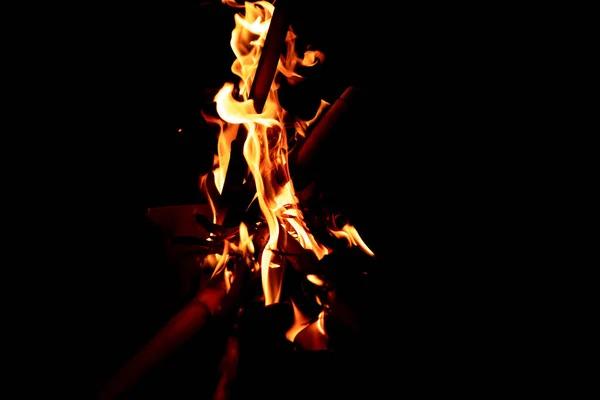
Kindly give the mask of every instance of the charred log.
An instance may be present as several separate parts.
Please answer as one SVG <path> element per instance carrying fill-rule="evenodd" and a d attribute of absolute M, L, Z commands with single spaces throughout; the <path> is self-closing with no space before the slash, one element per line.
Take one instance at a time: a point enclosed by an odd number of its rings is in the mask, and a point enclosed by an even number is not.
<path fill-rule="evenodd" d="M 362 93 L 360 89 L 352 86 L 346 89 L 327 111 L 317 122 L 309 133 L 307 139 L 296 147 L 289 158 L 290 170 L 295 188 L 300 191 L 308 187 L 316 178 L 326 159 L 335 155 L 336 150 L 334 146 L 349 127 L 349 123 L 354 117 L 358 104 L 362 99 Z"/>
<path fill-rule="evenodd" d="M 257 114 L 262 112 L 272 85 L 276 72 L 280 57 L 284 48 L 286 36 L 290 26 L 289 7 L 287 0 L 276 0 L 274 4 L 274 12 L 272 17 L 256 71 L 250 92 L 250 99 L 254 99 L 254 107 Z"/>

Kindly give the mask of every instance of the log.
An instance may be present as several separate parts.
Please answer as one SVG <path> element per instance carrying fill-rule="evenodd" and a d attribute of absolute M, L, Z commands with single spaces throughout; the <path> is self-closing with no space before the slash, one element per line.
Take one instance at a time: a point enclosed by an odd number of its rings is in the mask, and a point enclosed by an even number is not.
<path fill-rule="evenodd" d="M 315 180 L 318 165 L 323 159 L 328 152 L 330 147 L 340 136 L 343 127 L 354 115 L 353 111 L 356 105 L 361 99 L 362 91 L 358 88 L 349 86 L 325 113 L 320 118 L 309 133 L 306 140 L 298 145 L 289 157 L 290 169 L 295 189 L 301 191 Z"/>
<path fill-rule="evenodd" d="M 143 377 L 148 372 L 194 336 L 213 318 L 219 318 L 228 322 L 233 322 L 245 293 L 244 289 L 249 278 L 250 270 L 243 263 L 239 263 L 240 269 L 228 293 L 221 289 L 209 288 L 201 289 L 196 296 L 163 327 L 107 384 L 100 395 L 100 400 L 110 400 L 115 399 L 127 392 L 137 384 Z M 212 343 L 207 343 L 208 347 Z"/>
<path fill-rule="evenodd" d="M 254 100 L 254 107 L 257 114 L 262 112 L 272 85 L 276 72 L 279 60 L 285 45 L 285 40 L 290 26 L 289 5 L 287 0 L 277 0 L 274 4 L 274 10 L 259 61 L 251 87 L 249 98 Z"/>
<path fill-rule="evenodd" d="M 225 294 L 223 290 L 208 288 L 202 290 L 153 337 L 107 384 L 100 395 L 100 400 L 108 400 L 115 399 L 126 393 L 138 383 L 146 373 L 166 358 L 202 328 L 216 311 Z"/>

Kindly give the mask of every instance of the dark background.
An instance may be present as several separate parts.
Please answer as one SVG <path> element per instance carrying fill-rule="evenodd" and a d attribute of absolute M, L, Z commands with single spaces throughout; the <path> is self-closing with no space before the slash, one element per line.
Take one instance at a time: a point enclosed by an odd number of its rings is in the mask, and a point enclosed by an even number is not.
<path fill-rule="evenodd" d="M 297 94 L 308 103 L 319 97 L 332 102 L 351 84 L 369 92 L 355 130 L 340 142 L 336 160 L 347 160 L 329 172 L 338 177 L 328 190 L 353 219 L 378 257 L 379 270 L 374 273 L 373 352 L 365 364 L 377 377 L 366 390 L 389 386 L 398 391 L 477 392 L 480 383 L 508 379 L 499 357 L 516 331 L 501 322 L 507 317 L 495 309 L 499 302 L 510 301 L 510 293 L 497 296 L 499 283 L 514 271 L 506 267 L 508 249 L 522 244 L 504 233 L 508 211 L 519 195 L 502 189 L 508 184 L 499 179 L 498 150 L 514 138 L 505 136 L 515 107 L 503 97 L 515 65 L 499 56 L 501 48 L 485 26 L 494 19 L 492 10 L 479 10 L 475 23 L 462 9 L 409 4 L 400 5 L 305 1 L 296 3 L 292 23 L 300 41 L 324 52 L 326 59 Z M 35 191 L 46 193 L 44 223 L 61 231 L 48 240 L 49 250 L 45 255 L 60 264 L 56 320 L 50 329 L 61 336 L 51 347 L 58 353 L 48 361 L 68 360 L 53 384 L 82 398 L 96 389 L 172 315 L 172 305 L 164 302 L 173 284 L 157 256 L 156 233 L 146 224 L 147 207 L 202 202 L 197 186 L 198 175 L 209 168 L 215 144 L 214 132 L 205 125 L 199 112 L 226 80 L 238 81 L 229 71 L 234 57 L 228 45 L 235 11 L 216 1 L 179 1 L 83 6 L 66 25 L 58 24 L 61 35 L 51 39 L 49 56 L 41 56 L 39 66 L 58 59 L 60 73 L 44 72 L 48 84 L 42 117 L 41 151 L 49 161 L 43 163 Z"/>

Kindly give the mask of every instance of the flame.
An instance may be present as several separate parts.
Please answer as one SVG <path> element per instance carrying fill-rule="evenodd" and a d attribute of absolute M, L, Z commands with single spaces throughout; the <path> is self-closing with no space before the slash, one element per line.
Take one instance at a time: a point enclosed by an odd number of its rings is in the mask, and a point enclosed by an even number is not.
<path fill-rule="evenodd" d="M 223 274 L 226 292 L 228 293 L 230 290 L 233 280 L 234 276 L 233 275 L 233 271 L 231 271 L 227 269 L 225 269 Z"/>
<path fill-rule="evenodd" d="M 318 317 L 317 322 L 317 327 L 320 334 L 326 337 L 327 337 L 324 324 L 324 318 L 325 314 L 324 311 L 321 311 Z"/>
<path fill-rule="evenodd" d="M 314 274 L 308 274 L 307 277 L 308 280 L 314 284 L 318 286 L 322 286 L 324 285 L 324 281 L 316 275 Z M 317 299 L 318 301 L 318 296 Z"/>
<path fill-rule="evenodd" d="M 296 132 L 296 134 L 302 137 L 306 137 L 306 133 L 308 129 L 323 113 L 331 104 L 326 101 L 321 99 L 320 105 L 314 117 L 307 121 L 299 120 L 295 121 L 294 125 Z"/>
<path fill-rule="evenodd" d="M 260 258 L 260 266 L 266 305 L 279 302 L 283 272 L 269 273 L 270 269 L 282 267 L 286 260 L 274 255 L 282 226 L 291 231 L 305 249 L 312 250 L 319 259 L 330 252 L 326 247 L 318 243 L 308 229 L 297 206 L 298 201 L 289 174 L 287 159 L 288 147 L 284 119 L 286 113 L 279 103 L 277 92 L 279 84 L 274 80 L 263 109 L 259 114 L 255 111 L 253 99 L 249 97 L 251 86 L 274 11 L 274 5 L 265 1 L 244 3 L 244 12 L 235 15 L 235 26 L 232 32 L 230 43 L 236 57 L 231 68 L 232 72 L 240 78 L 237 87 L 229 81 L 219 90 L 214 99 L 219 119 L 204 114 L 205 119 L 219 127 L 218 154 L 212 173 L 217 191 L 222 194 L 231 152 L 231 145 L 241 128 L 248 132 L 243 147 L 243 154 L 255 184 L 257 200 L 269 230 L 269 238 Z M 310 66 L 324 60 L 323 53 L 316 51 L 305 51 L 302 57 L 297 56 L 294 45 L 296 36 L 290 26 L 286 37 L 287 53 L 280 58 L 276 71 L 293 83 L 303 78 L 294 71 L 297 65 Z M 255 252 L 253 246 L 240 244 L 245 255 Z M 222 220 L 211 199 L 215 222 Z M 307 127 L 316 117 L 308 122 L 296 121 L 296 126 Z M 224 0 L 225 4 L 236 7 L 242 7 L 236 3 Z M 240 240 L 245 241 L 242 237 L 242 227 L 240 227 Z M 206 180 L 201 182 L 206 186 Z M 221 272 L 216 268 L 215 273 Z"/>
<path fill-rule="evenodd" d="M 291 342 L 293 342 L 297 334 L 309 325 L 310 320 L 307 316 L 303 314 L 292 300 L 291 303 L 293 308 L 294 316 L 294 321 L 292 326 L 286 333 L 286 338 Z"/>
<path fill-rule="evenodd" d="M 294 324 L 286 333 L 286 338 L 303 348 L 307 350 L 328 350 L 329 337 L 325 329 L 325 311 L 323 310 L 320 312 L 316 320 L 310 321 L 300 312 L 293 302 L 294 310 Z"/>
<path fill-rule="evenodd" d="M 248 265 L 250 265 L 251 257 L 254 253 L 254 244 L 252 240 L 254 236 L 249 234 L 246 224 L 242 222 L 239 227 L 239 243 L 229 243 L 230 249 L 234 252 L 241 254 L 245 258 Z"/>
<path fill-rule="evenodd" d="M 208 188 L 208 175 L 204 175 L 200 177 L 199 182 L 200 189 L 203 190 L 207 197 L 210 205 L 213 216 L 213 223 L 217 224 L 219 222 L 217 219 L 217 212 L 216 207 L 213 201 Z"/>
<path fill-rule="evenodd" d="M 227 124 L 222 120 L 209 115 L 202 111 L 202 115 L 207 122 L 219 126 L 220 130 L 220 133 L 218 138 L 217 149 L 218 154 L 214 156 L 213 169 L 214 183 L 220 195 L 222 192 L 229 163 L 230 155 L 231 143 L 236 137 L 239 128 L 237 125 Z M 206 191 L 207 189 L 206 182 L 205 180 L 201 182 L 201 187 Z M 211 206 L 213 206 L 213 215 L 217 216 L 211 200 Z M 202 177 L 206 180 L 206 174 Z M 216 223 L 216 218 L 214 222 Z"/>
<path fill-rule="evenodd" d="M 252 201 L 258 204 L 268 229 L 268 237 L 260 255 L 254 255 L 255 249 L 247 226 L 241 223 L 239 233 L 239 244 L 225 241 L 225 247 L 212 276 L 224 270 L 230 253 L 241 253 L 248 264 L 253 263 L 260 269 L 265 305 L 279 302 L 286 262 L 284 246 L 289 235 L 306 250 L 311 251 L 319 260 L 330 253 L 330 249 L 318 242 L 307 227 L 300 209 L 288 168 L 288 138 L 286 126 L 290 126 L 287 111 L 280 105 L 278 97 L 279 77 L 294 85 L 304 78 L 295 71 L 299 65 L 309 67 L 324 61 L 324 53 L 314 50 L 307 50 L 301 56 L 296 52 L 295 43 L 296 35 L 290 25 L 286 34 L 286 52 L 279 57 L 276 74 L 262 110 L 256 111 L 250 92 L 275 9 L 274 5 L 266 1 L 245 2 L 241 5 L 232 0 L 221 0 L 225 4 L 240 10 L 235 16 L 235 26 L 231 35 L 230 45 L 235 55 L 231 70 L 239 79 L 237 84 L 226 82 L 214 97 L 218 118 L 202 113 L 205 119 L 219 128 L 217 155 L 213 166 L 212 177 L 217 193 L 222 194 L 230 160 L 233 140 L 244 136 L 243 152 L 248 168 L 248 179 L 252 179 L 256 193 Z M 314 117 L 306 121 L 296 118 L 293 124 L 295 136 L 305 136 L 308 128 L 330 104 L 322 100 L 321 104 Z M 334 236 L 346 238 L 350 244 L 361 246 L 367 253 L 372 254 L 353 227 L 349 226 L 333 232 Z M 213 223 L 223 222 L 224 213 L 215 206 L 216 199 L 212 198 L 208 183 L 208 174 L 200 180 L 201 187 L 205 190 L 213 212 Z M 323 281 L 314 274 L 307 278 L 317 285 L 323 285 Z M 232 276 L 227 272 L 225 279 L 228 284 Z M 280 239 L 281 232 L 287 233 Z"/>
<path fill-rule="evenodd" d="M 365 243 L 359 234 L 355 227 L 348 223 L 346 223 L 341 230 L 336 230 L 330 229 L 330 232 L 336 237 L 342 239 L 346 239 L 348 243 L 348 246 L 359 246 L 361 249 L 363 251 L 371 256 L 375 256 L 373 252 Z"/>
<path fill-rule="evenodd" d="M 213 277 L 217 275 L 223 270 L 224 270 L 227 264 L 227 262 L 229 258 L 229 241 L 224 241 L 224 245 L 223 254 L 216 254 L 216 255 L 218 262 L 214 269 L 212 276 Z"/>

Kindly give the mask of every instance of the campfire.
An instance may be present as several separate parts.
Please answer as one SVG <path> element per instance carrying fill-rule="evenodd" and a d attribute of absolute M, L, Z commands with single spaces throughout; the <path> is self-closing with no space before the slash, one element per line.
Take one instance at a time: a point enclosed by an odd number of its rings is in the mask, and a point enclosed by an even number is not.
<path fill-rule="evenodd" d="M 215 321 L 228 327 L 214 391 L 214 399 L 234 398 L 249 387 L 247 382 L 252 358 L 261 356 L 261 346 L 268 346 L 269 339 L 285 345 L 279 351 L 318 357 L 340 350 L 343 345 L 343 335 L 361 330 L 360 325 L 350 306 L 339 300 L 340 259 L 362 263 L 376 256 L 351 220 L 322 199 L 313 182 L 319 171 L 316 159 L 326 157 L 322 152 L 328 139 L 361 96 L 360 88 L 349 86 L 334 103 L 322 100 L 314 115 L 307 119 L 284 108 L 278 99 L 281 85 L 294 86 L 306 79 L 301 72 L 326 62 L 327 55 L 316 49 L 300 49 L 296 47 L 296 34 L 290 22 L 290 10 L 284 0 L 237 3 L 232 0 L 223 0 L 224 6 L 237 8 L 230 44 L 235 57 L 231 70 L 240 81 L 225 83 L 214 97 L 215 112 L 202 111 L 203 118 L 217 129 L 218 145 L 212 171 L 200 177 L 199 186 L 206 197 L 206 203 L 178 208 L 179 215 L 193 224 L 192 234 L 174 237 L 171 244 L 192 246 L 199 256 L 195 258 L 196 267 L 208 272 L 189 302 L 106 386 L 103 399 L 111 399 L 127 393 L 146 373 L 192 337 Z M 265 336 L 250 328 L 263 320 L 260 332 L 271 329 Z M 149 210 L 150 218 L 158 218 L 162 210 Z"/>

